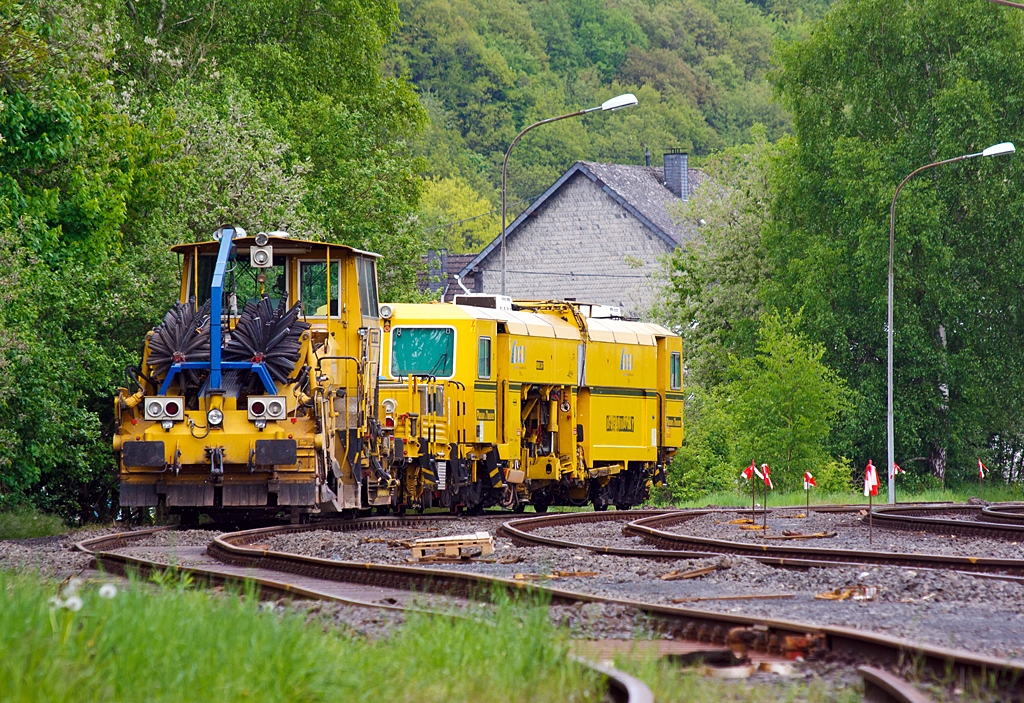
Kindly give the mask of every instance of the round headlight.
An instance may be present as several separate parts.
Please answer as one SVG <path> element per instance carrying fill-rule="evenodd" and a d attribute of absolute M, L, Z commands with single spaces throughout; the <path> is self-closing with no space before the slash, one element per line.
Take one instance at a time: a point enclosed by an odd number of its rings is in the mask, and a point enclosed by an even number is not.
<path fill-rule="evenodd" d="M 147 406 L 147 412 L 152 416 L 159 416 L 163 414 L 163 408 L 161 404 L 157 401 L 152 401 Z"/>
<path fill-rule="evenodd" d="M 250 405 L 250 410 L 253 414 L 257 415 L 261 415 L 265 414 L 266 410 L 265 404 L 261 401 L 253 401 Z"/>
<path fill-rule="evenodd" d="M 257 246 L 262 247 L 267 245 L 269 238 L 267 234 L 263 232 L 259 232 L 255 237 L 255 242 Z"/>
<path fill-rule="evenodd" d="M 217 408 L 212 408 L 207 414 L 208 424 L 212 426 L 219 425 L 223 422 L 224 416 L 223 412 Z"/>
<path fill-rule="evenodd" d="M 256 265 L 263 266 L 268 265 L 269 261 L 269 255 L 267 251 L 263 250 L 258 250 L 253 253 L 253 261 Z"/>
<path fill-rule="evenodd" d="M 379 311 L 380 317 L 384 319 L 390 319 L 393 314 L 393 310 L 391 306 L 386 304 L 380 305 Z"/>
<path fill-rule="evenodd" d="M 272 401 L 268 403 L 268 414 L 272 417 L 276 417 L 284 412 L 284 407 L 280 401 Z"/>
<path fill-rule="evenodd" d="M 389 414 L 394 413 L 397 407 L 397 404 L 395 400 L 390 398 L 386 398 L 382 403 L 385 412 Z"/>

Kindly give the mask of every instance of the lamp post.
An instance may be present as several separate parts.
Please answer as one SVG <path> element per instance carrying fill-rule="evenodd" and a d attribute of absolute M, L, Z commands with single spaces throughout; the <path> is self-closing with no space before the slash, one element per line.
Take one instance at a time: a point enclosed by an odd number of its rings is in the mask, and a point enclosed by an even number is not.
<path fill-rule="evenodd" d="M 501 194 L 502 206 L 501 229 L 501 263 L 502 267 L 501 284 L 501 295 L 507 295 L 506 282 L 506 250 L 505 246 L 506 232 L 506 190 L 507 164 L 512 150 L 518 141 L 528 132 L 541 125 L 597 111 L 611 111 L 636 105 L 638 101 L 634 94 L 628 93 L 612 98 L 597 106 L 542 120 L 530 125 L 521 131 L 510 144 L 505 154 L 502 169 Z"/>
<path fill-rule="evenodd" d="M 888 503 L 895 504 L 894 445 L 893 371 L 893 349 L 894 339 L 893 316 L 894 274 L 894 237 L 896 202 L 902 188 L 916 175 L 931 168 L 980 156 L 987 157 L 1012 154 L 1016 151 L 1012 142 L 1005 142 L 991 146 L 980 152 L 960 156 L 931 163 L 916 169 L 903 179 L 895 191 L 891 206 L 890 219 L 889 248 L 887 340 L 887 448 L 888 470 Z"/>

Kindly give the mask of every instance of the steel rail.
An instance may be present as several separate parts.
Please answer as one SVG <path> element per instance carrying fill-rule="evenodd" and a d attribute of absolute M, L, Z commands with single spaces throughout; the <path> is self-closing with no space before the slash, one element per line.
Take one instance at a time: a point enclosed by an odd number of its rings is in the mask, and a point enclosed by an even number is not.
<path fill-rule="evenodd" d="M 645 616 L 649 622 L 657 623 L 675 638 L 724 645 L 733 637 L 741 637 L 756 651 L 781 653 L 789 636 L 814 643 L 808 656 L 828 658 L 851 657 L 895 666 L 914 665 L 933 671 L 937 676 L 955 675 L 987 682 L 993 681 L 1005 688 L 1024 692 L 1024 661 L 998 659 L 960 650 L 921 644 L 900 638 L 848 628 L 769 619 L 605 597 L 524 583 L 508 579 L 429 568 L 343 562 L 291 554 L 247 546 L 264 535 L 266 531 L 252 530 L 218 537 L 211 547 L 265 568 L 283 568 L 292 574 L 312 568 L 332 579 L 373 579 L 377 583 L 435 593 L 451 593 L 454 577 L 463 584 L 476 583 L 468 592 L 485 597 L 503 591 L 507 594 L 533 594 L 557 603 L 595 603 L 618 606 Z M 275 534 L 304 531 L 308 526 L 273 528 Z M 456 586 L 457 593 L 466 586 Z"/>
<path fill-rule="evenodd" d="M 987 514 L 982 506 L 897 506 L 877 506 L 872 512 L 874 524 L 880 528 L 910 531 L 925 531 L 942 534 L 952 534 L 960 536 L 1005 539 L 1020 541 L 1024 540 L 1024 515 L 1019 516 L 1017 520 L 1013 520 L 1009 513 L 990 510 Z M 950 513 L 962 514 L 970 519 L 956 519 L 945 517 L 934 517 L 935 514 L 948 514 Z M 1001 521 L 989 519 L 994 514 L 1005 519 Z"/>
<path fill-rule="evenodd" d="M 288 582 L 260 577 L 250 574 L 243 577 L 225 575 L 217 570 L 191 567 L 174 567 L 178 572 L 188 574 L 197 582 L 212 586 L 243 585 L 247 584 L 259 587 L 261 593 L 272 593 L 284 596 L 335 602 L 355 606 L 387 611 L 409 612 L 423 609 L 343 598 L 325 592 L 294 585 Z M 146 574 L 171 568 L 165 564 L 145 559 L 103 551 L 128 547 L 134 541 L 168 529 L 168 526 L 102 536 L 76 543 L 75 547 L 80 551 L 93 554 L 97 566 L 124 575 L 131 571 Z M 591 669 L 604 677 L 610 699 L 616 703 L 654 703 L 653 693 L 642 681 L 612 667 L 601 665 L 581 657 L 571 655 L 571 659 L 578 664 Z M 457 615 L 442 611 L 429 611 L 434 614 L 452 617 Z M 364 523 L 353 529 L 369 529 Z M 365 522 L 376 522 L 381 519 L 370 519 Z M 437 516 L 442 520 L 449 516 Z M 381 518 L 388 521 L 395 518 Z M 354 525 L 350 522 L 341 524 Z"/>
<path fill-rule="evenodd" d="M 1024 692 L 1024 661 L 998 659 L 960 650 L 921 644 L 900 638 L 848 628 L 769 619 L 597 596 L 488 576 L 419 567 L 342 562 L 275 551 L 252 545 L 259 539 L 269 535 L 318 529 L 322 525 L 300 525 L 247 531 L 219 536 L 209 548 L 214 557 L 220 553 L 234 561 L 288 573 L 306 573 L 329 580 L 376 584 L 446 595 L 464 593 L 486 598 L 497 593 L 535 595 L 557 603 L 596 603 L 615 606 L 640 614 L 674 638 L 724 645 L 738 636 L 756 651 L 782 653 L 788 636 L 810 642 L 808 658 L 851 659 L 860 662 L 868 661 L 896 667 L 911 666 L 932 671 L 939 677 L 954 675 L 964 680 L 969 678 L 1019 693 Z M 111 554 L 98 550 L 94 554 L 98 564 L 104 564 Z"/>
<path fill-rule="evenodd" d="M 789 560 L 802 560 L 810 562 L 839 562 L 953 570 L 970 573 L 1024 576 L 1024 560 L 890 552 L 871 552 L 849 549 L 834 549 L 740 542 L 687 535 L 660 529 L 682 523 L 695 517 L 689 514 L 672 514 L 643 518 L 627 523 L 622 534 L 640 537 L 649 543 L 663 549 L 685 549 L 708 554 L 728 554 L 752 557 L 772 557 Z"/>
<path fill-rule="evenodd" d="M 862 678 L 865 688 L 863 700 L 868 703 L 934 703 L 932 699 L 914 687 L 909 683 L 885 670 L 869 666 L 862 666 L 857 668 L 857 672 Z"/>
<path fill-rule="evenodd" d="M 1001 523 L 1019 525 L 1024 525 L 1024 505 L 1020 504 L 1001 504 L 987 506 L 983 508 L 980 515 L 975 518 L 978 520 L 991 523 Z"/>

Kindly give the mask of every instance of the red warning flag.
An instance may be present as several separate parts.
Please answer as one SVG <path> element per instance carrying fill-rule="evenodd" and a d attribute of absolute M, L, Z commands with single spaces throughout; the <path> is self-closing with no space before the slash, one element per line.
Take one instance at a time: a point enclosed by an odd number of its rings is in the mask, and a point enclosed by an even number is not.
<path fill-rule="evenodd" d="M 817 485 L 815 480 L 813 476 L 810 472 L 805 471 L 804 476 L 804 491 L 809 490 L 809 488 L 813 486 L 816 487 Z"/>
<path fill-rule="evenodd" d="M 871 460 L 869 460 L 865 473 L 864 482 L 864 496 L 877 496 L 878 492 L 879 481 L 876 468 L 874 466 Z"/>
<path fill-rule="evenodd" d="M 984 465 L 982 461 L 978 458 L 979 479 L 984 479 L 986 475 L 989 471 L 988 467 Z"/>
<path fill-rule="evenodd" d="M 766 464 L 762 464 L 761 469 L 763 473 L 763 478 L 765 485 L 769 488 L 773 490 L 774 488 L 773 484 L 770 478 L 770 467 Z"/>
<path fill-rule="evenodd" d="M 756 470 L 756 466 L 754 461 L 752 459 L 751 465 L 742 471 L 741 476 L 747 481 L 751 480 Z"/>

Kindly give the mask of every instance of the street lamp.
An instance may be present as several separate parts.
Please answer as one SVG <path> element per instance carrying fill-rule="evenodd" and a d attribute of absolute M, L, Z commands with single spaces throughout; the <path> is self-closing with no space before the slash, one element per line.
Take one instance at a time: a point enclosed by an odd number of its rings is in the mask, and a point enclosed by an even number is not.
<path fill-rule="evenodd" d="M 905 184 L 918 174 L 933 167 L 965 160 L 980 156 L 987 157 L 1014 154 L 1015 145 L 1009 141 L 988 147 L 980 152 L 960 156 L 927 164 L 911 172 L 897 187 L 891 205 L 889 243 L 888 295 L 887 383 L 887 448 L 888 470 L 888 503 L 895 504 L 894 445 L 893 371 L 893 354 L 894 332 L 893 326 L 894 256 L 894 235 L 896 204 L 897 198 Z"/>
<path fill-rule="evenodd" d="M 637 105 L 638 101 L 635 95 L 628 93 L 612 98 L 597 106 L 542 120 L 530 125 L 521 131 L 510 144 L 504 158 L 502 170 L 501 195 L 502 202 L 501 235 L 501 261 L 502 265 L 501 288 L 502 295 L 506 295 L 506 251 L 505 247 L 506 231 L 506 188 L 507 164 L 512 150 L 518 141 L 528 132 L 541 125 L 572 117 L 580 116 L 595 111 L 612 111 L 631 106 Z"/>

